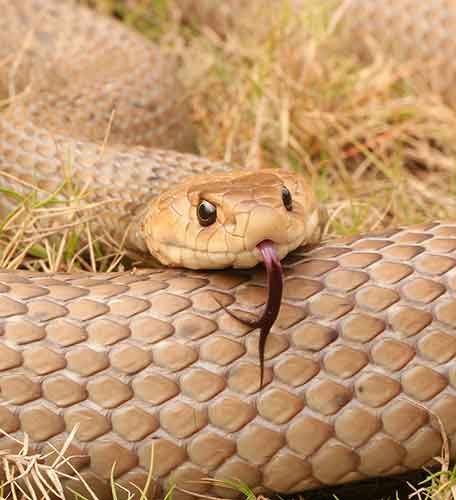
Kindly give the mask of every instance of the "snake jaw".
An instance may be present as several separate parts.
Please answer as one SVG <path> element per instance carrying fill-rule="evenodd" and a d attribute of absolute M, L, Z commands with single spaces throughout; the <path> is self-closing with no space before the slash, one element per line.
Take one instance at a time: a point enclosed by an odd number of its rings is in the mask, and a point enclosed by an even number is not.
<path fill-rule="evenodd" d="M 244 319 L 236 315 L 222 304 L 214 297 L 218 304 L 232 317 L 241 323 L 252 328 L 260 328 L 259 343 L 258 342 L 260 366 L 260 389 L 263 385 L 264 373 L 264 360 L 266 341 L 271 328 L 276 320 L 280 311 L 284 279 L 284 274 L 280 259 L 276 251 L 274 244 L 271 240 L 263 240 L 256 246 L 262 256 L 267 275 L 267 302 L 260 317 L 252 320 Z"/>

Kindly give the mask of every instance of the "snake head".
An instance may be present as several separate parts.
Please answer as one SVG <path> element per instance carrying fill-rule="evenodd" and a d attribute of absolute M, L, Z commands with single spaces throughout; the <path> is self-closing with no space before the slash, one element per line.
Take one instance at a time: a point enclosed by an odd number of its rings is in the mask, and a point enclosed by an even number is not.
<path fill-rule="evenodd" d="M 266 239 L 273 243 L 277 255 L 281 259 L 300 245 L 319 241 L 325 221 L 323 213 L 303 176 L 286 171 L 269 169 L 257 171 L 233 171 L 226 173 L 193 176 L 176 187 L 166 191 L 152 201 L 146 211 L 142 227 L 142 235 L 151 254 L 166 266 L 196 269 L 251 268 L 264 259 L 257 246 Z"/>

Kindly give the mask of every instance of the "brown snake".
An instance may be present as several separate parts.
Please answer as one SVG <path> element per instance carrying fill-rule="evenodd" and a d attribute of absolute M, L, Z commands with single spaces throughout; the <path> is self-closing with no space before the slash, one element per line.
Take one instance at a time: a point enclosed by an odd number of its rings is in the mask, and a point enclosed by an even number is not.
<path fill-rule="evenodd" d="M 264 273 L 259 269 L 193 272 L 175 268 L 108 274 L 37 274 L 21 271 L 3 271 L 0 275 L 0 428 L 11 436 L 0 438 L 0 451 L 18 449 L 11 437 L 21 440 L 28 434 L 34 452 L 60 446 L 77 423 L 76 437 L 66 455 L 100 498 L 110 498 L 109 479 L 114 462 L 117 482 L 133 491 L 132 483 L 144 487 L 153 451 L 153 483 L 148 495 L 160 496 L 175 483 L 174 499 L 192 498 L 191 493 L 235 497 L 236 491 L 203 478 L 242 480 L 254 489 L 285 493 L 419 468 L 441 452 L 441 429 L 431 413 L 439 416 L 451 441 L 456 429 L 456 375 L 451 363 L 456 353 L 456 224 L 441 222 L 399 229 L 384 234 L 336 241 L 309 251 L 302 246 L 283 260 L 285 279 L 282 307 L 265 346 L 264 388 L 259 391 L 258 333 L 232 318 L 222 307 L 236 314 L 256 314 L 266 301 Z M 227 188 L 225 166 L 187 155 L 141 148 L 137 145 L 176 147 L 187 139 L 179 126 L 181 111 L 172 63 L 152 45 L 113 22 L 57 0 L 0 0 L 0 61 L 13 55 L 10 72 L 0 72 L 1 84 L 12 96 L 33 81 L 31 89 L 0 120 L 0 168 L 28 181 L 32 176 L 43 189 L 54 190 L 62 161 L 70 150 L 78 176 L 93 183 L 96 198 L 114 193 L 121 198 L 115 218 L 106 222 L 114 227 L 133 209 L 131 244 L 143 246 L 142 210 L 137 197 L 153 198 L 164 188 L 181 184 L 189 174 L 212 174 L 211 181 L 222 175 L 212 201 L 228 210 L 247 190 Z M 403 37 L 402 49 L 426 58 L 427 46 L 414 43 L 423 31 L 435 41 L 432 50 L 442 41 L 454 44 L 445 34 L 455 23 L 456 3 L 443 0 L 429 1 L 423 9 L 408 0 L 347 1 L 346 15 L 357 11 L 356 22 L 394 41 Z M 274 204 L 285 214 L 276 188 L 286 180 L 307 217 L 301 217 L 301 241 L 309 242 L 319 234 L 318 208 L 303 183 L 285 173 L 265 174 L 266 182 L 255 191 L 246 210 L 254 211 L 259 198 L 266 208 L 254 220 L 278 217 Z M 164 199 L 163 208 L 173 207 L 180 216 L 194 217 L 196 205 L 183 198 Z M 116 108 L 111 140 L 125 146 L 101 150 L 100 145 L 112 107 Z M 409 12 L 415 39 L 399 29 L 386 31 L 383 26 L 399 23 Z M 252 239 L 250 250 L 262 239 L 276 239 L 265 224 Z M 443 92 L 450 89 L 452 67 L 448 66 L 439 83 Z M 65 485 L 85 493 L 83 484 L 71 479 Z M 172 213 L 162 217 L 168 225 L 181 223 Z M 287 219 L 277 219 L 274 226 L 288 226 Z M 235 263 L 223 259 L 222 267 Z"/>

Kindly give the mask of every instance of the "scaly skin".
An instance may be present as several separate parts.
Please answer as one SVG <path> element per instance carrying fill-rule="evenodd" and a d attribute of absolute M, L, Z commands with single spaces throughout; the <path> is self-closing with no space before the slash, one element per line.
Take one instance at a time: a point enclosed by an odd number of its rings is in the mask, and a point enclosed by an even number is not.
<path fill-rule="evenodd" d="M 266 345 L 265 386 L 259 391 L 258 336 L 228 316 L 212 297 L 236 312 L 257 313 L 265 301 L 265 282 L 262 270 L 202 272 L 163 270 L 106 275 L 47 275 L 8 271 L 0 275 L 2 332 L 0 339 L 0 427 L 20 439 L 26 432 L 37 449 L 45 448 L 45 442 L 62 443 L 76 422 L 80 426 L 69 454 L 87 456 L 73 462 L 102 498 L 108 498 L 107 481 L 114 461 L 118 482 L 144 484 L 153 443 L 155 484 L 166 489 L 172 481 L 187 490 L 231 497 L 233 491 L 191 481 L 207 477 L 241 479 L 253 487 L 262 487 L 284 493 L 418 468 L 440 453 L 441 439 L 438 425 L 426 410 L 439 415 L 451 440 L 456 430 L 456 404 L 454 358 L 456 351 L 456 224 L 435 223 L 392 231 L 387 235 L 336 241 L 307 253 L 303 247 L 285 259 L 285 289 L 283 307 Z M 13 444 L 5 437 L 0 442 L 2 450 Z M 84 488 L 73 481 L 72 487 Z"/>
<path fill-rule="evenodd" d="M 155 487 L 149 496 L 162 496 L 172 482 L 179 486 L 174 498 L 190 498 L 191 492 L 231 497 L 237 492 L 199 481 L 203 477 L 241 479 L 254 488 L 284 493 L 418 468 L 440 453 L 441 435 L 429 412 L 439 415 L 451 440 L 456 430 L 456 378 L 451 365 L 456 351 L 455 314 L 456 224 L 436 223 L 394 231 L 386 235 L 334 242 L 307 253 L 302 247 L 286 259 L 284 304 L 266 346 L 264 388 L 259 391 L 258 332 L 252 332 L 228 316 L 213 298 L 239 314 L 258 313 L 265 300 L 264 274 L 261 270 L 210 272 L 163 270 L 103 275 L 49 275 L 4 271 L 0 276 L 0 427 L 14 438 L 30 437 L 33 451 L 45 451 L 49 442 L 59 447 L 77 423 L 76 439 L 67 453 L 76 467 L 101 499 L 110 497 L 108 479 L 114 462 L 116 479 L 127 488 L 144 485 L 153 444 Z M 185 124 L 185 111 L 173 97 L 179 94 L 172 76 L 174 63 L 136 35 L 87 11 L 52 0 L 0 1 L 0 59 L 20 50 L 31 28 L 37 27 L 34 51 L 25 43 L 16 75 L 1 74 L 1 84 L 11 93 L 32 81 L 31 91 L 0 120 L 0 167 L 28 180 L 32 169 L 42 188 L 52 189 L 59 183 L 58 171 L 70 148 L 78 175 L 92 183 L 99 198 L 111 193 L 122 198 L 118 213 L 127 214 L 132 201 L 153 196 L 191 174 L 224 170 L 228 167 L 187 155 L 133 147 L 138 144 L 182 147 L 187 139 L 180 124 Z M 351 2 L 361 13 L 365 4 L 375 24 L 399 3 L 405 16 L 410 2 Z M 114 103 L 117 109 L 111 141 L 125 145 L 103 149 L 87 141 L 102 142 Z M 18 444 L 6 437 L 0 439 L 1 450 L 15 450 Z M 449 13 L 451 4 L 435 0 L 431 5 Z M 82 484 L 72 480 L 67 486 L 84 491 Z M 171 130 L 163 130 L 162 123 L 170 123 Z M 55 37 L 56 18 L 61 33 Z M 376 5 L 380 15 L 371 14 Z"/>

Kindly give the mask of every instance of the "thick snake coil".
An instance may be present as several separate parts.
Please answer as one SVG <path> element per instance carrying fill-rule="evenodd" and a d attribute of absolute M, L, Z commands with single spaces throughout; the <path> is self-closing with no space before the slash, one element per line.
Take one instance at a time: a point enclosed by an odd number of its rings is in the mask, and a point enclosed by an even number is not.
<path fill-rule="evenodd" d="M 284 259 L 285 283 L 282 307 L 266 343 L 263 390 L 259 389 L 258 332 L 236 321 L 222 307 L 240 315 L 257 314 L 266 301 L 265 277 L 262 269 L 193 272 L 174 268 L 110 274 L 38 274 L 8 270 L 0 273 L 0 428 L 11 436 L 0 438 L 0 450 L 15 451 L 26 433 L 34 453 L 61 447 L 76 424 L 76 436 L 66 454 L 100 499 L 111 497 L 109 479 L 114 463 L 117 482 L 132 491 L 145 484 L 153 455 L 153 483 L 147 495 L 160 497 L 175 483 L 174 498 L 185 499 L 197 494 L 233 497 L 239 493 L 207 478 L 241 480 L 255 489 L 287 493 L 375 476 L 395 474 L 430 463 L 443 445 L 437 414 L 451 441 L 456 430 L 456 374 L 452 363 L 456 352 L 456 223 L 430 223 L 377 235 L 338 241 L 310 250 L 301 247 Z M 175 146 L 186 141 L 181 126 L 182 108 L 170 58 L 114 22 L 56 0 L 0 0 L 0 60 L 9 60 L 0 82 L 9 95 L 26 90 L 0 121 L 0 168 L 26 180 L 33 178 L 44 189 L 56 188 L 61 163 L 70 151 L 78 176 L 93 183 L 97 197 L 115 193 L 120 199 L 115 223 L 143 197 L 152 197 L 190 174 L 225 171 L 228 167 L 187 155 L 140 148 L 135 144 Z M 441 91 L 449 91 L 454 67 L 450 63 L 453 54 L 456 5 L 451 1 L 361 0 L 346 3 L 346 23 L 359 38 L 359 29 L 398 47 L 426 60 L 427 50 L 435 56 Z M 125 147 L 100 149 L 112 108 L 117 108 L 110 137 Z M 81 481 L 67 480 L 65 486 L 87 494 Z M 138 244 L 139 223 L 133 222 L 132 244 Z M 51 464 L 56 456 L 50 453 L 45 460 Z"/>

